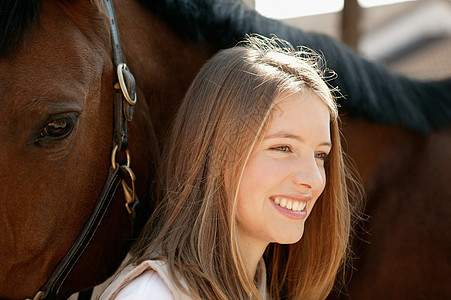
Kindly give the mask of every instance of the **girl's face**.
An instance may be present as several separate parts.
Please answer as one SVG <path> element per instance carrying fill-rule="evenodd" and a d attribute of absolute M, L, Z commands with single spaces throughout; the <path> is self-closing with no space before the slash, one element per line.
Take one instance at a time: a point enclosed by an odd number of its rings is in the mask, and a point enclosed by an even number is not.
<path fill-rule="evenodd" d="M 316 201 L 324 189 L 326 181 L 324 164 L 331 149 L 330 124 L 329 112 L 326 106 L 318 96 L 309 90 L 283 98 L 274 108 L 266 131 L 260 144 L 256 146 L 246 165 L 238 192 L 237 213 L 238 242 L 241 248 L 253 248 L 247 250 L 262 252 L 270 242 L 274 242 L 282 244 L 289 244 L 297 242 L 303 235 L 305 222 L 311 212 Z"/>

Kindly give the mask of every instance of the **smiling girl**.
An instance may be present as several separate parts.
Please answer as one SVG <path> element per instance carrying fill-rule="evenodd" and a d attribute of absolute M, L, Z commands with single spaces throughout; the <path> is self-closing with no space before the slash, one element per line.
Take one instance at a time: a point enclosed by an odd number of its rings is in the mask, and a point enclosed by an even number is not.
<path fill-rule="evenodd" d="M 348 176 L 342 157 L 336 104 L 319 68 L 318 57 L 309 52 L 295 50 L 285 41 L 254 36 L 237 47 L 221 51 L 205 64 L 190 87 L 175 119 L 161 168 L 162 179 L 159 204 L 131 253 L 129 264 L 103 294 L 102 299 L 320 299 L 326 298 L 332 287 L 337 273 L 346 258 L 350 229 L 351 214 L 346 184 Z"/>

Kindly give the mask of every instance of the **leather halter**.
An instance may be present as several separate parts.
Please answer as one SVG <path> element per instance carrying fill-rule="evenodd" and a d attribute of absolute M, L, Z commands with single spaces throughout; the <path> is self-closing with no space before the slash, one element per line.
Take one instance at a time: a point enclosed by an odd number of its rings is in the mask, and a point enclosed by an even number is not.
<path fill-rule="evenodd" d="M 135 81 L 133 76 L 125 64 L 122 59 L 122 53 L 117 22 L 112 0 L 103 0 L 105 6 L 110 20 L 110 27 L 112 46 L 113 60 L 114 66 L 117 71 L 117 77 L 118 81 L 114 86 L 114 121 L 113 144 L 111 159 L 111 165 L 109 168 L 108 175 L 101 193 L 89 218 L 82 229 L 79 235 L 69 250 L 56 267 L 47 281 L 34 297 L 33 300 L 55 299 L 60 296 L 61 288 L 71 271 L 82 255 L 94 236 L 104 217 L 120 184 L 122 184 L 126 201 L 125 205 L 130 217 L 132 227 L 136 207 L 139 202 L 136 196 L 134 186 L 135 176 L 130 167 L 130 155 L 128 148 L 127 122 L 132 121 L 134 106 L 136 102 Z M 119 165 L 116 161 L 116 155 L 118 151 L 122 151 L 126 153 L 127 161 L 125 165 Z M 131 189 L 124 179 L 129 176 L 131 183 Z"/>

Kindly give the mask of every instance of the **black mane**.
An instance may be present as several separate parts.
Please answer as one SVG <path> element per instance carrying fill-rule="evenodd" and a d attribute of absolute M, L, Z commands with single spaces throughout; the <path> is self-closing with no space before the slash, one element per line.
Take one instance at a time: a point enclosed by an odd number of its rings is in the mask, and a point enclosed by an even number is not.
<path fill-rule="evenodd" d="M 207 43 L 214 46 L 218 49 L 230 47 L 249 33 L 257 33 L 267 36 L 274 34 L 289 41 L 294 45 L 304 45 L 324 54 L 328 67 L 335 71 L 339 77 L 330 83 L 338 86 L 341 92 L 347 99 L 339 101 L 341 106 L 350 116 L 363 116 L 368 119 L 376 122 L 388 124 L 399 124 L 423 133 L 449 126 L 451 122 L 451 80 L 422 82 L 397 75 L 380 65 L 369 62 L 358 56 L 341 43 L 325 35 L 314 33 L 308 33 L 284 24 L 278 21 L 266 18 L 255 11 L 247 8 L 240 1 L 226 0 L 141 0 L 142 4 L 155 14 L 164 20 L 181 35 L 189 37 L 201 43 Z"/>
<path fill-rule="evenodd" d="M 38 23 L 38 12 L 36 0 L 0 0 L 0 58 L 5 57 L 17 49 L 17 48 L 25 39 L 26 34 L 30 32 L 32 26 Z"/>

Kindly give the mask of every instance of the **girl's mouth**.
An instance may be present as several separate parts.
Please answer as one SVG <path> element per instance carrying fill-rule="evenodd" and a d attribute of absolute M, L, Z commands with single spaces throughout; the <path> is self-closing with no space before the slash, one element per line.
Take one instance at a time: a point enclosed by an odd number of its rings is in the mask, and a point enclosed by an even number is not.
<path fill-rule="evenodd" d="M 273 202 L 279 206 L 286 209 L 291 210 L 295 212 L 300 212 L 304 210 L 307 204 L 307 201 L 300 201 L 290 198 L 289 198 L 278 196 L 272 198 Z"/>

